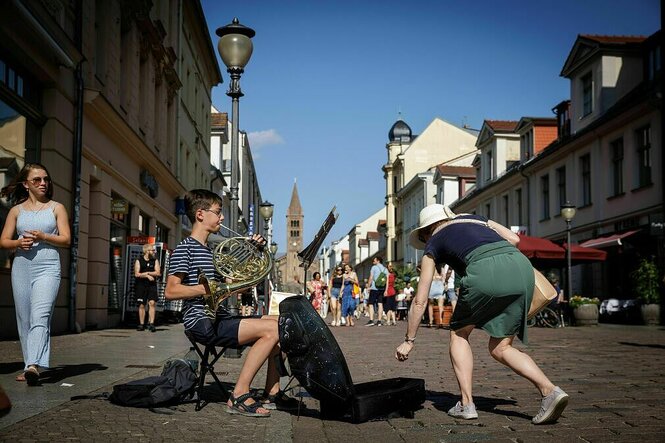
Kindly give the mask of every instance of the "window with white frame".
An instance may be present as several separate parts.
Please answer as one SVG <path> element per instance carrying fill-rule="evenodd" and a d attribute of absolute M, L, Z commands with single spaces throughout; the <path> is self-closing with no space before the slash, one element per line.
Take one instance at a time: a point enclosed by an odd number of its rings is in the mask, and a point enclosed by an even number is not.
<path fill-rule="evenodd" d="M 587 154 L 580 157 L 580 166 L 581 180 L 580 182 L 581 186 L 582 206 L 587 206 L 592 204 L 591 195 L 591 163 L 590 154 Z"/>
<path fill-rule="evenodd" d="M 550 204 L 549 197 L 550 199 L 549 190 L 549 173 L 541 177 L 541 220 L 546 220 L 550 218 Z"/>
<path fill-rule="evenodd" d="M 651 178 L 651 135 L 650 126 L 648 125 L 641 128 L 636 131 L 636 144 L 638 159 L 638 186 L 640 187 L 649 185 L 652 183 Z"/>
<path fill-rule="evenodd" d="M 516 209 L 517 213 L 517 224 L 521 227 L 523 223 L 522 214 L 523 207 L 522 209 L 523 204 L 522 199 L 522 190 L 518 188 L 515 192 Z"/>
<path fill-rule="evenodd" d="M 567 202 L 566 185 L 566 169 L 564 165 L 556 170 L 557 187 L 559 207 L 563 206 Z"/>
<path fill-rule="evenodd" d="M 624 143 L 623 138 L 618 138 L 610 143 L 609 147 L 610 151 L 611 165 L 611 196 L 617 196 L 624 193 L 623 182 L 623 172 L 624 150 Z"/>
<path fill-rule="evenodd" d="M 593 87 L 592 74 L 593 73 L 589 72 L 581 78 L 582 104 L 583 104 L 582 115 L 583 117 L 593 112 Z"/>

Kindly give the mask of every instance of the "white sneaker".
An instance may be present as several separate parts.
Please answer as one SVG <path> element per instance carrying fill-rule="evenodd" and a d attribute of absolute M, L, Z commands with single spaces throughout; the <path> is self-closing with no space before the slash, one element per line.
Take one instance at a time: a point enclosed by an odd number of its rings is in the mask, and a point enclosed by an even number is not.
<path fill-rule="evenodd" d="M 456 405 L 448 411 L 448 415 L 456 418 L 460 418 L 468 420 L 469 419 L 477 419 L 478 415 L 474 404 L 472 403 L 463 406 L 459 400 Z"/>
<path fill-rule="evenodd" d="M 557 385 L 550 394 L 542 398 L 540 410 L 538 414 L 532 419 L 532 424 L 546 424 L 555 422 L 559 417 L 568 404 L 569 396 L 560 388 Z"/>

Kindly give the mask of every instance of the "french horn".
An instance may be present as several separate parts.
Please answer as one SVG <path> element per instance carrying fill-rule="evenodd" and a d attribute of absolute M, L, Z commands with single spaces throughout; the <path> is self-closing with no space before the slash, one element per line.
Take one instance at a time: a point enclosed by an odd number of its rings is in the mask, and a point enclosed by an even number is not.
<path fill-rule="evenodd" d="M 204 310 L 206 315 L 214 321 L 218 309 L 221 303 L 232 295 L 237 294 L 257 284 L 265 279 L 271 271 L 273 264 L 272 256 L 266 247 L 249 238 L 243 237 L 233 237 L 224 240 L 217 245 L 213 252 L 213 259 L 214 267 L 223 280 L 208 279 L 203 272 L 199 271 L 197 283 L 205 285 L 206 293 L 204 297 Z"/>

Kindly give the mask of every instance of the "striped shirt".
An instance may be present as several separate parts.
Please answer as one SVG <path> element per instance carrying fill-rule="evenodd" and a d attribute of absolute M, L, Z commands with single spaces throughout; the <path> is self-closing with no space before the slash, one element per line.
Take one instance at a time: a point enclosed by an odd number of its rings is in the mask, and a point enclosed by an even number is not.
<path fill-rule="evenodd" d="M 191 237 L 187 237 L 181 241 L 172 254 L 169 261 L 169 275 L 179 274 L 182 279 L 182 284 L 189 286 L 198 284 L 198 275 L 200 270 L 204 273 L 207 278 L 211 280 L 219 278 L 213 263 L 213 254 L 210 248 Z M 185 329 L 190 329 L 199 321 L 210 321 L 209 317 L 205 316 L 203 296 L 193 298 L 185 299 L 183 305 L 183 317 Z M 229 316 L 231 314 L 221 305 L 216 316 L 221 317 Z"/>

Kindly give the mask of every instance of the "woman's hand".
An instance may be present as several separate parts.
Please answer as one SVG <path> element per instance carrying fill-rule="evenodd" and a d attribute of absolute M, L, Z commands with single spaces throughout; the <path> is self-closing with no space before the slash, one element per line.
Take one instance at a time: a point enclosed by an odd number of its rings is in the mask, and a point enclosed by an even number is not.
<path fill-rule="evenodd" d="M 17 240 L 19 241 L 18 248 L 19 248 L 26 251 L 31 249 L 33 245 L 34 241 L 33 237 L 26 233 L 21 237 Z"/>
<path fill-rule="evenodd" d="M 413 349 L 414 344 L 411 342 L 403 341 L 397 348 L 395 354 L 395 358 L 399 361 L 407 361 L 409 352 Z"/>
<path fill-rule="evenodd" d="M 29 234 L 34 240 L 35 241 L 46 241 L 46 239 L 47 233 L 46 235 L 43 231 L 37 230 L 27 230 L 23 233 L 25 237 L 25 234 Z"/>

